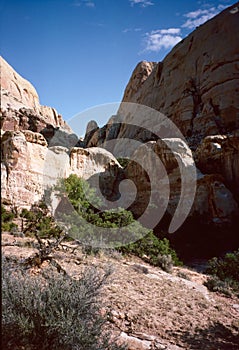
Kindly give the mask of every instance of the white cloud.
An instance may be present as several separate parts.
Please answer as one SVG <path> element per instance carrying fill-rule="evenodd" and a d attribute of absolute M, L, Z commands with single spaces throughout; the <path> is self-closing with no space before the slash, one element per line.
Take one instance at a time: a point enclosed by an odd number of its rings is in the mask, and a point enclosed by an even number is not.
<path fill-rule="evenodd" d="M 141 7 L 145 7 L 150 6 L 155 4 L 152 1 L 148 0 L 129 0 L 131 5 L 132 6 L 136 5 L 140 5 Z"/>
<path fill-rule="evenodd" d="M 95 7 L 95 3 L 91 1 L 88 1 L 84 4 L 88 7 L 92 7 L 91 8 Z"/>
<path fill-rule="evenodd" d="M 198 9 L 198 10 L 187 13 L 183 16 L 187 18 L 186 22 L 181 26 L 184 28 L 192 29 L 204 23 L 210 19 L 215 16 L 221 11 L 227 7 L 228 6 L 220 5 L 216 6 L 218 7 L 211 7 L 207 9 Z"/>
<path fill-rule="evenodd" d="M 81 7 L 83 5 L 90 8 L 94 8 L 95 7 L 95 3 L 93 1 L 87 0 L 83 0 L 79 1 L 75 1 L 72 5 L 75 7 Z"/>
<path fill-rule="evenodd" d="M 182 40 L 182 36 L 181 38 L 180 33 L 181 32 L 180 28 L 171 28 L 167 29 L 163 29 L 151 31 L 150 33 L 146 33 L 145 41 L 146 45 L 144 52 L 145 51 L 152 51 L 157 52 L 161 50 L 162 49 L 169 49 L 176 45 L 176 44 Z"/>
<path fill-rule="evenodd" d="M 141 28 L 124 28 L 126 29 L 122 30 L 123 33 L 134 32 L 138 32 L 142 30 Z"/>

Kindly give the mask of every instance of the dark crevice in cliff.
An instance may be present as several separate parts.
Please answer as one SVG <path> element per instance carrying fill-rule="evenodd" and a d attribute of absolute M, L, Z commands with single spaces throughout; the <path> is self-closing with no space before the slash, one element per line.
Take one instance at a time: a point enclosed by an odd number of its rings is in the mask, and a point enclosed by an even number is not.
<path fill-rule="evenodd" d="M 225 133 L 225 129 L 224 127 L 221 119 L 219 105 L 214 104 L 211 98 L 209 101 L 209 103 L 211 106 L 213 110 L 214 116 L 214 121 L 217 127 L 220 134 L 224 134 Z"/>
<path fill-rule="evenodd" d="M 193 132 L 194 124 L 194 120 L 197 116 L 202 110 L 203 106 L 201 96 L 200 90 L 197 85 L 195 79 L 191 79 L 190 84 L 191 82 L 191 86 L 190 91 L 193 101 L 193 105 L 192 116 L 190 123 L 190 128 L 192 134 Z"/>

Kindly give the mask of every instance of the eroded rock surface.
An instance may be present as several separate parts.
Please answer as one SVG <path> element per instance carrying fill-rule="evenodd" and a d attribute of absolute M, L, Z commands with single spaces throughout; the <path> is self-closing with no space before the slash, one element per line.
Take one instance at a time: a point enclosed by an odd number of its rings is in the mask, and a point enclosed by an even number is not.
<path fill-rule="evenodd" d="M 160 139 L 171 138 L 171 143 L 176 142 L 177 135 L 168 135 L 167 127 L 163 131 L 162 118 L 157 125 L 146 107 L 145 116 L 139 115 L 138 125 L 134 122 L 139 110 L 137 106 L 133 107 L 123 103 L 144 105 L 162 113 L 178 127 L 193 153 L 194 160 L 197 167 L 197 189 L 194 204 L 190 215 L 200 216 L 204 222 L 217 224 L 232 222 L 232 218 L 238 215 L 239 185 L 238 179 L 239 165 L 238 131 L 239 127 L 239 95 L 238 91 L 239 83 L 239 11 L 234 10 L 239 6 L 238 2 L 212 19 L 200 26 L 174 47 L 161 63 L 141 61 L 136 67 L 127 85 L 117 117 L 112 117 L 102 129 L 97 128 L 86 141 L 87 146 L 104 146 L 108 140 L 117 140 L 112 150 L 113 154 L 121 151 L 122 157 L 127 154 L 128 147 L 122 144 L 121 140 L 130 139 L 145 143 L 147 147 L 140 147 L 138 155 L 145 160 L 146 173 L 136 162 L 131 162 L 126 169 L 126 176 L 134 180 L 139 190 L 137 201 L 131 206 L 137 215 L 144 210 L 152 190 L 149 178 L 158 178 L 158 193 L 163 191 L 164 181 L 149 153 L 149 147 L 161 159 L 168 173 L 171 190 L 168 211 L 172 214 L 180 195 L 181 185 L 180 171 L 176 159 L 163 144 Z M 180 156 L 187 166 L 187 161 L 183 152 Z"/>
<path fill-rule="evenodd" d="M 2 139 L 2 200 L 4 204 L 11 205 L 15 207 L 25 207 L 29 208 L 33 203 L 36 203 L 42 199 L 47 186 L 53 186 L 56 182 L 58 178 L 64 178 L 74 173 L 83 178 L 87 179 L 98 173 L 108 174 L 109 178 L 112 174 L 111 168 L 120 167 L 116 159 L 108 152 L 99 148 L 92 148 L 88 149 L 76 148 L 69 149 L 62 146 L 57 146 L 47 147 L 47 143 L 43 136 L 39 133 L 34 133 L 28 130 L 26 131 L 8 131 L 3 134 Z"/>
<path fill-rule="evenodd" d="M 75 146 L 79 144 L 78 137 L 72 133 L 71 129 L 54 108 L 40 105 L 38 94 L 32 84 L 23 78 L 2 58 L 0 58 L 1 74 L 1 107 L 2 161 L 1 165 L 2 171 L 2 202 L 11 207 L 20 208 L 24 207 L 28 208 L 42 199 L 47 186 L 51 186 L 55 184 L 58 178 L 66 177 L 73 173 L 86 179 L 90 178 L 97 173 L 101 173 L 110 178 L 113 176 L 112 170 L 120 167 L 116 159 L 108 152 L 103 149 L 96 148 L 84 149 Z"/>

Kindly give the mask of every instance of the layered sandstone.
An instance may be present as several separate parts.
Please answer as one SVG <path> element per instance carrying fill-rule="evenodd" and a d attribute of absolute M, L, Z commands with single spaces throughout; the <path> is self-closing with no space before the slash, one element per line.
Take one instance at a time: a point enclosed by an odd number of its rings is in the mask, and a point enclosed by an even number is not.
<path fill-rule="evenodd" d="M 72 173 L 76 174 L 80 177 L 87 179 L 98 173 L 107 174 L 111 177 L 112 169 L 120 167 L 117 161 L 108 151 L 98 148 L 85 149 L 79 148 L 73 148 L 69 149 L 61 146 L 55 146 L 47 147 L 47 143 L 43 136 L 39 133 L 35 133 L 28 131 L 8 131 L 3 134 L 2 139 L 2 203 L 18 208 L 25 207 L 29 209 L 31 205 L 40 201 L 44 197 L 45 191 L 48 187 L 55 185 L 58 179 L 67 177 Z"/>

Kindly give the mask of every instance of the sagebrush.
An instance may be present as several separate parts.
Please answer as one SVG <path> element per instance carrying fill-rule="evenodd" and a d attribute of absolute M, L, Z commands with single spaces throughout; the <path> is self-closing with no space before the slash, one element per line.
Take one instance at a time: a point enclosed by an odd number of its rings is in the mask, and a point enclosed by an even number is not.
<path fill-rule="evenodd" d="M 106 318 L 101 312 L 101 295 L 102 289 L 108 282 L 110 274 L 110 268 L 102 272 L 93 267 L 84 271 L 80 279 L 74 279 L 58 273 L 54 273 L 50 269 L 36 276 L 30 276 L 28 272 L 18 268 L 14 268 L 4 259 L 3 263 L 2 282 L 2 345 L 5 350 L 25 349 L 32 350 L 118 350 L 127 349 L 118 345 L 110 339 L 110 334 L 105 330 Z"/>

